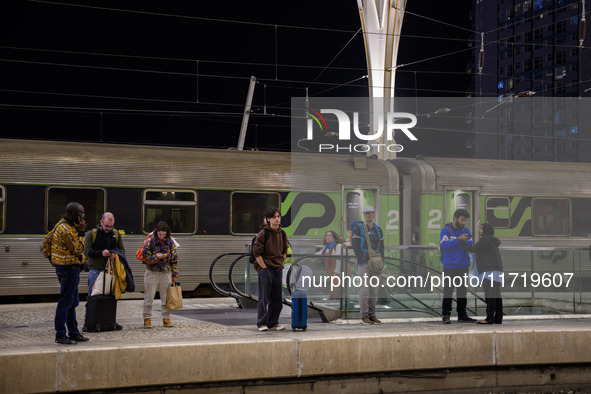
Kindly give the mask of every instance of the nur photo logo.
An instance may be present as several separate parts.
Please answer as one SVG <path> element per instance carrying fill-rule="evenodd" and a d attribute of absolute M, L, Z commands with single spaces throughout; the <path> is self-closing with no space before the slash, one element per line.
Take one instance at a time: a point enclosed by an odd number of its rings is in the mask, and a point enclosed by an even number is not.
<path fill-rule="evenodd" d="M 418 141 L 415 135 L 409 130 L 418 124 L 416 116 L 410 113 L 402 112 L 388 112 L 384 118 L 384 114 L 377 114 L 375 125 L 376 131 L 372 134 L 365 134 L 360 131 L 359 122 L 359 112 L 353 112 L 353 121 L 345 111 L 325 108 L 318 110 L 310 108 L 306 112 L 306 140 L 314 140 L 314 129 L 319 129 L 322 136 L 338 136 L 339 143 L 335 144 L 323 143 L 318 144 L 318 152 L 353 152 L 366 153 L 374 149 L 379 152 L 383 149 L 392 152 L 399 152 L 403 151 L 403 146 L 394 142 L 395 130 L 400 130 L 410 141 Z M 323 115 L 335 116 L 338 123 L 338 130 L 329 130 L 327 122 Z M 355 138 L 368 142 L 359 144 L 352 144 L 351 128 Z M 401 120 L 406 120 L 406 123 L 397 123 Z"/>

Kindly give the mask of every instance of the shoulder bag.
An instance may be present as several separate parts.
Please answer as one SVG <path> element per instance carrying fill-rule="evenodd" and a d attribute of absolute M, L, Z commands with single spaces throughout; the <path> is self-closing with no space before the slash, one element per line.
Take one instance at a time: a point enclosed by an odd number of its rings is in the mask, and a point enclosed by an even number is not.
<path fill-rule="evenodd" d="M 368 247 L 368 252 L 369 256 L 368 263 L 368 268 L 373 274 L 380 275 L 382 272 L 385 266 L 384 262 L 381 256 L 373 250 L 370 239 L 369 234 L 369 228 L 365 222 L 364 224 L 365 233 L 366 239 L 366 243 Z"/>

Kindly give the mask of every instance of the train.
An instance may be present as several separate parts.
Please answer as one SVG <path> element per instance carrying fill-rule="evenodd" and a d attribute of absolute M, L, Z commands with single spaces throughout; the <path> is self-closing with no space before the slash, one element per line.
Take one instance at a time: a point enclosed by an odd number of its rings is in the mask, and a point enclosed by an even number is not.
<path fill-rule="evenodd" d="M 104 211 L 115 214 L 115 227 L 119 229 L 135 276 L 137 291 L 143 291 L 143 264 L 135 258 L 135 252 L 158 220 L 168 221 L 178 246 L 183 290 L 198 294 L 209 285 L 208 271 L 212 261 L 222 253 L 243 252 L 259 228 L 268 207 L 280 207 L 282 214 L 282 225 L 291 241 L 293 253 L 313 253 L 327 230 L 334 230 L 348 239 L 351 221 L 362 219 L 362 209 L 370 204 L 376 208 L 376 222 L 382 227 L 387 251 L 394 254 L 397 248 L 438 246 L 440 230 L 460 207 L 472 213 L 468 225 L 472 230 L 482 222 L 490 222 L 505 245 L 588 247 L 591 240 L 591 164 L 426 157 L 381 160 L 365 155 L 302 153 L 119 144 L 0 139 L 0 296 L 60 294 L 54 268 L 40 253 L 42 238 L 62 216 L 66 203 L 78 201 L 85 207 L 88 230 L 97 226 Z M 79 291 L 86 292 L 86 278 L 83 272 Z"/>

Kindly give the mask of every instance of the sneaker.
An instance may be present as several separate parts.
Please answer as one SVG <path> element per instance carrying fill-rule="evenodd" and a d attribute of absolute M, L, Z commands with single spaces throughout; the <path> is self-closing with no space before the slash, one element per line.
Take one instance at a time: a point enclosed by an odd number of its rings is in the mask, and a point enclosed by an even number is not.
<path fill-rule="evenodd" d="M 369 319 L 373 324 L 381 324 L 382 322 L 375 316 L 370 316 Z"/>
<path fill-rule="evenodd" d="M 123 327 L 121 327 L 123 326 L 115 322 L 114 325 L 115 330 L 122 330 Z"/>
<path fill-rule="evenodd" d="M 442 320 L 443 324 L 451 324 L 450 316 L 448 315 L 443 315 Z"/>
<path fill-rule="evenodd" d="M 144 318 L 144 329 L 150 329 L 152 328 L 151 323 L 151 318 Z"/>
<path fill-rule="evenodd" d="M 78 343 L 67 337 L 62 337 L 64 338 L 56 338 L 55 341 L 56 344 L 70 345 L 74 345 Z"/>
<path fill-rule="evenodd" d="M 258 331 L 267 331 L 268 329 L 269 328 L 265 325 L 262 325 L 258 327 Z"/>
<path fill-rule="evenodd" d="M 174 326 L 170 320 L 169 318 L 165 318 L 164 320 L 163 318 L 163 326 L 166 327 L 174 327 Z"/>
<path fill-rule="evenodd" d="M 277 325 L 269 328 L 269 330 L 271 330 L 280 331 L 285 329 L 285 326 L 279 325 L 279 324 Z"/>
<path fill-rule="evenodd" d="M 374 322 L 368 317 L 363 317 L 362 320 L 363 323 L 368 324 L 374 324 Z"/>
<path fill-rule="evenodd" d="M 76 334 L 78 335 L 71 336 L 69 337 L 71 341 L 80 342 L 89 341 L 89 338 L 85 337 L 81 334 Z"/>
<path fill-rule="evenodd" d="M 472 323 L 476 322 L 476 319 L 470 317 L 466 315 L 467 316 L 459 316 L 457 320 L 458 322 L 463 323 Z"/>

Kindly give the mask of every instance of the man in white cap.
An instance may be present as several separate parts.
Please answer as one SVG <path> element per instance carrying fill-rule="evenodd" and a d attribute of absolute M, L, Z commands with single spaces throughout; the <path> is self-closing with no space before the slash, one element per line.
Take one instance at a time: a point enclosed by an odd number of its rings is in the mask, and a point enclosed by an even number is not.
<path fill-rule="evenodd" d="M 376 305 L 378 292 L 379 274 L 368 269 L 369 252 L 369 248 L 380 255 L 383 260 L 384 254 L 384 248 L 383 233 L 380 227 L 374 223 L 375 215 L 375 209 L 371 206 L 366 206 L 363 211 L 365 221 L 355 221 L 351 223 L 352 229 L 352 237 L 351 242 L 356 258 L 357 274 L 363 279 L 359 291 L 360 310 L 363 323 L 368 324 L 380 324 L 381 322 L 376 316 Z M 367 245 L 366 235 L 368 233 L 371 245 Z"/>

